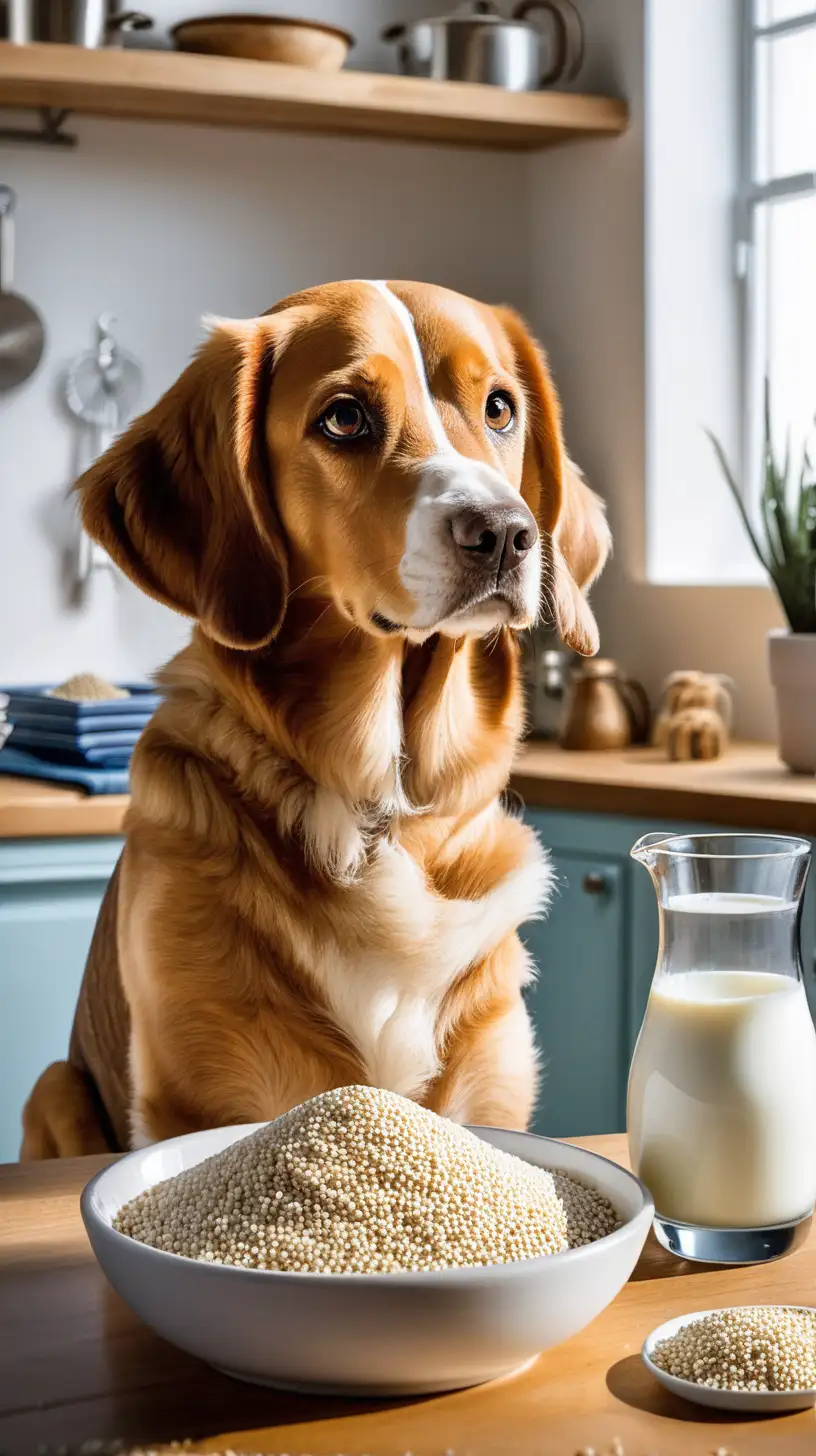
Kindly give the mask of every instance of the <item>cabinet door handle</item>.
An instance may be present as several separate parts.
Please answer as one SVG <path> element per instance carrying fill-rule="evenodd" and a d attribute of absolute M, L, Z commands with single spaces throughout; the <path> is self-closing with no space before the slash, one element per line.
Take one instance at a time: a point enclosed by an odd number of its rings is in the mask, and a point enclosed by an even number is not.
<path fill-rule="evenodd" d="M 585 893 L 589 895 L 598 896 L 609 892 L 610 887 L 605 876 L 596 872 L 590 872 L 584 876 L 582 883 L 582 888 Z"/>

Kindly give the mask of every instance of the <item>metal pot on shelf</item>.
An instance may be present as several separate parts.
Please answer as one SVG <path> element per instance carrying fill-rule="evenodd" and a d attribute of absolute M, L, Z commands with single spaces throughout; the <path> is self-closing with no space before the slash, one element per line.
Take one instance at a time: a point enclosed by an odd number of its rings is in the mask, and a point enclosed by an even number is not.
<path fill-rule="evenodd" d="M 465 11 L 438 18 L 391 26 L 383 32 L 383 40 L 397 43 L 399 67 L 403 74 L 437 80 L 460 81 L 494 85 L 512 91 L 530 91 L 576 77 L 584 55 L 583 29 L 580 17 L 571 0 L 521 0 L 507 19 L 487 0 L 479 0 Z M 548 15 L 550 22 L 546 32 L 527 20 L 535 11 Z"/>
<path fill-rule="evenodd" d="M 71 44 L 90 49 L 120 45 L 124 33 L 151 28 L 154 23 L 149 16 L 137 10 L 121 10 L 116 0 L 0 0 L 0 38 L 19 44 L 44 43 Z"/>

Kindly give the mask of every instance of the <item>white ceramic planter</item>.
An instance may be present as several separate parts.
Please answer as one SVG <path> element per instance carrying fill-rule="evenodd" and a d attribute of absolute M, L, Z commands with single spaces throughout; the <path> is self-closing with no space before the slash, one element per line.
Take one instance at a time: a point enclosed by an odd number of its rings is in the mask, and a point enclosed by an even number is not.
<path fill-rule="evenodd" d="M 770 676 L 776 695 L 779 748 L 782 759 L 794 772 L 816 774 L 816 634 L 795 634 L 783 629 L 769 632 L 768 647 Z"/>

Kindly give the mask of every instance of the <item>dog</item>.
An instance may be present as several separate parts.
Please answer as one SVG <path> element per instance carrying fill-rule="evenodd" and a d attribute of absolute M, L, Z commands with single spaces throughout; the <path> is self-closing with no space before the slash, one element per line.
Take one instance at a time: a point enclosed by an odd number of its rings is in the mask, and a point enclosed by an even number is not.
<path fill-rule="evenodd" d="M 68 1059 L 45 1070 L 25 1107 L 22 1157 L 30 1159 L 123 1149 L 218 1125 L 270 1120 L 324 1090 L 353 1082 L 383 1086 L 455 1120 L 524 1129 L 536 1100 L 538 1057 L 522 994 L 533 970 L 516 928 L 547 909 L 552 870 L 535 834 L 501 800 L 524 724 L 517 635 L 545 611 L 578 653 L 596 652 L 599 634 L 584 593 L 602 567 L 611 542 L 603 506 L 564 453 L 559 405 L 545 357 L 516 313 L 425 284 L 357 281 L 321 286 L 293 295 L 254 320 L 210 322 L 210 336 L 177 382 L 77 483 L 84 528 L 146 593 L 195 621 L 190 644 L 157 676 L 164 700 L 135 748 L 125 847 L 102 906 L 82 985 Z"/>

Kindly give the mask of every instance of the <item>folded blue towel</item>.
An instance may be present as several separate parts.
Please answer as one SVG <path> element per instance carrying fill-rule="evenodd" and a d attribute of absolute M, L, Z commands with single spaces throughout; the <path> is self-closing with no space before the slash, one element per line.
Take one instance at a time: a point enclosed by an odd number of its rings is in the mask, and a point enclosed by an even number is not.
<path fill-rule="evenodd" d="M 130 732 L 139 733 L 151 719 L 152 709 L 139 713 L 133 708 L 129 714 L 92 716 L 70 719 L 37 711 L 27 711 L 15 710 L 9 719 L 17 726 L 55 734 L 70 742 L 75 742 L 78 734 L 92 733 L 97 734 Z"/>
<path fill-rule="evenodd" d="M 73 734 L 45 732 L 39 729 L 31 729 L 24 725 L 14 724 L 12 731 L 13 746 L 46 761 L 81 765 L 127 766 L 140 736 L 139 732 Z"/>
<path fill-rule="evenodd" d="M 11 736 L 7 741 L 17 750 L 46 763 L 105 768 L 128 767 L 132 758 L 133 746 L 128 746 L 75 749 L 70 746 L 41 744 L 29 739 L 15 727 Z"/>
<path fill-rule="evenodd" d="M 48 750 L 69 751 L 92 756 L 93 750 L 109 751 L 124 750 L 132 751 L 139 739 L 141 730 L 132 730 L 120 732 L 62 733 L 47 731 L 14 722 L 14 745 L 32 751 Z"/>
<path fill-rule="evenodd" d="M 130 692 L 129 698 L 100 701 L 94 700 L 75 702 L 47 696 L 52 685 L 14 686 L 0 689 L 9 695 L 8 716 L 13 720 L 18 712 L 34 712 L 63 720 L 68 723 L 90 727 L 89 720 L 113 716 L 150 715 L 159 705 L 162 697 L 148 684 L 120 684 Z"/>
<path fill-rule="evenodd" d="M 50 697 L 45 686 L 9 687 L 8 692 L 8 719 L 13 727 L 12 737 L 14 749 L 48 765 L 76 769 L 127 770 L 137 740 L 162 698 L 145 684 L 128 684 L 129 697 L 122 699 L 76 702 Z"/>
<path fill-rule="evenodd" d="M 0 751 L 0 773 L 73 785 L 85 790 L 89 794 L 124 794 L 129 792 L 129 776 L 126 768 L 116 769 L 97 769 L 44 762 L 23 751 L 6 744 Z"/>

